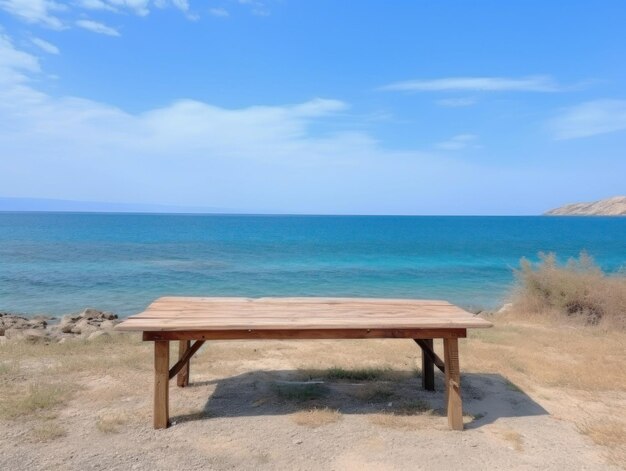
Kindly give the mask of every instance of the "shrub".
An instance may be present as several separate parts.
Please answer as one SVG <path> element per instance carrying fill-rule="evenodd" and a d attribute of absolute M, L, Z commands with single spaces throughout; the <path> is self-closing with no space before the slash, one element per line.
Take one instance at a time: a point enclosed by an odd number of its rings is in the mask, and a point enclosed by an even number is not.
<path fill-rule="evenodd" d="M 558 264 L 555 254 L 539 254 L 540 260 L 537 264 L 522 258 L 520 270 L 516 271 L 517 283 L 514 295 L 515 311 L 529 312 L 543 314 L 549 313 L 579 319 L 590 325 L 601 325 L 622 329 L 626 329 L 626 277 L 622 275 L 609 276 L 603 273 L 590 256 L 583 252 L 578 258 L 573 258 L 563 265 Z"/>

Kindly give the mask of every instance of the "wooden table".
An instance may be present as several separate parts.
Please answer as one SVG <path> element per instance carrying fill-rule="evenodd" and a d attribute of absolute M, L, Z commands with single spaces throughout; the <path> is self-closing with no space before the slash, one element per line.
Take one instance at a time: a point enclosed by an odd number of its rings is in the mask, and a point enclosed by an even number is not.
<path fill-rule="evenodd" d="M 118 331 L 143 331 L 143 341 L 154 341 L 154 428 L 166 428 L 169 424 L 169 380 L 176 376 L 178 386 L 183 387 L 189 385 L 189 366 L 191 358 L 206 340 L 247 339 L 357 339 L 390 338 L 413 339 L 422 350 L 422 386 L 428 390 L 434 390 L 434 365 L 445 374 L 445 385 L 448 421 L 450 428 L 458 431 L 463 429 L 458 343 L 458 338 L 466 337 L 467 328 L 490 328 L 491 323 L 445 301 L 428 300 L 348 298 L 241 298 L 213 297 L 164 297 L 156 300 L 142 313 L 131 316 L 116 326 Z M 178 360 L 170 369 L 169 342 L 179 341 Z M 433 350 L 433 339 L 443 338 L 444 361 Z"/>

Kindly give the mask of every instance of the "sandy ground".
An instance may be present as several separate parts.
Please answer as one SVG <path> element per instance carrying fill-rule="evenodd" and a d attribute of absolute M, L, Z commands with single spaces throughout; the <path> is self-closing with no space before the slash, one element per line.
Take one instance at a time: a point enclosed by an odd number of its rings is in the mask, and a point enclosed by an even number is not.
<path fill-rule="evenodd" d="M 533 363 L 534 348 L 551 337 L 551 330 L 507 323 L 461 342 L 462 389 L 466 427 L 464 432 L 449 432 L 443 411 L 443 378 L 437 371 L 437 392 L 424 392 L 420 386 L 420 351 L 410 340 L 217 342 L 207 343 L 193 360 L 190 388 L 178 388 L 172 380 L 170 391 L 170 412 L 174 426 L 157 432 L 151 428 L 152 368 L 151 344 L 141 344 L 135 336 L 66 345 L 0 345 L 0 386 L 0 470 L 177 469 L 327 469 L 331 470 L 454 469 L 618 469 L 623 466 L 625 393 L 622 378 L 606 379 L 598 392 L 585 383 L 569 384 L 566 379 L 551 376 L 550 360 L 557 365 L 578 365 L 575 355 L 565 349 L 549 351 Z M 612 360 L 622 366 L 626 354 L 622 348 Z M 623 345 L 623 336 L 608 341 Z M 601 428 L 609 422 L 613 429 Z"/>

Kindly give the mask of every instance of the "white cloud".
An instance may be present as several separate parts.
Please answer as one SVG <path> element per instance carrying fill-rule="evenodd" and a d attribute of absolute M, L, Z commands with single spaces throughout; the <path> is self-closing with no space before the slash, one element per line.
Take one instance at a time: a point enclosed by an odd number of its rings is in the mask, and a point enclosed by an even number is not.
<path fill-rule="evenodd" d="M 77 3 L 78 6 L 89 10 L 103 10 L 116 12 L 118 10 L 108 3 L 103 0 L 79 0 Z"/>
<path fill-rule="evenodd" d="M 460 150 L 471 147 L 474 148 L 479 147 L 476 143 L 478 136 L 471 134 L 460 134 L 455 136 L 454 136 L 448 140 L 436 144 L 436 147 L 443 150 Z"/>
<path fill-rule="evenodd" d="M 556 164 L 552 171 L 541 161 L 541 167 L 494 168 L 480 165 L 477 160 L 454 158 L 455 153 L 389 149 L 358 127 L 346 127 L 343 118 L 348 105 L 339 100 L 313 99 L 294 104 L 229 108 L 189 99 L 177 100 L 166 106 L 131 113 L 105 103 L 77 97 L 48 95 L 35 88 L 43 74 L 35 56 L 16 49 L 10 39 L 0 35 L 0 177 L 3 195 L 95 201 L 149 203 L 273 210 L 295 213 L 395 213 L 400 214 L 505 213 L 511 210 L 510 200 L 532 201 L 523 207 L 531 211 L 543 208 L 545 193 L 571 190 L 571 179 L 581 178 L 573 168 Z M 605 172 L 606 177 L 620 183 L 619 165 Z"/>
<path fill-rule="evenodd" d="M 349 106 L 342 101 L 318 98 L 294 104 L 225 108 L 196 100 L 182 99 L 165 106 L 134 114 L 97 101 L 68 96 L 56 97 L 39 92 L 24 74 L 39 73 L 39 64 L 34 56 L 17 50 L 7 38 L 0 42 L 0 70 L 13 71 L 12 75 L 0 75 L 5 79 L 0 87 L 0 170 L 3 192 L 8 195 L 24 195 L 88 200 L 187 203 L 249 208 L 264 207 L 296 211 L 348 211 L 356 205 L 385 205 L 385 198 L 396 198 L 400 201 L 415 201 L 415 179 L 436 180 L 434 172 L 453 179 L 454 170 L 441 158 L 417 151 L 404 152 L 385 150 L 368 134 L 354 129 L 321 133 L 318 126 L 327 127 Z M 386 181 L 394 181 L 393 191 L 389 193 L 378 187 Z M 406 197 L 397 196 L 406 191 Z"/>
<path fill-rule="evenodd" d="M 51 0 L 0 0 L 0 9 L 1 9 L 15 16 L 28 23 L 40 24 L 53 29 L 59 30 L 64 28 L 63 22 L 56 16 L 56 13 L 66 10 L 66 6 Z"/>
<path fill-rule="evenodd" d="M 0 9 L 13 15 L 28 23 L 42 25 L 57 30 L 68 28 L 86 9 L 94 13 L 101 11 L 120 13 L 130 12 L 140 16 L 147 16 L 153 7 L 164 8 L 171 6 L 183 12 L 187 18 L 194 19 L 198 17 L 190 12 L 190 5 L 188 0 L 74 0 L 70 2 L 59 2 L 52 0 L 0 0 Z M 93 24 L 98 22 L 89 20 L 78 20 L 84 22 L 91 22 L 91 25 L 82 27 L 111 35 L 112 28 L 99 28 Z"/>
<path fill-rule="evenodd" d="M 31 37 L 31 42 L 37 46 L 46 53 L 58 55 L 60 52 L 58 47 L 51 43 L 40 38 L 34 37 L 32 39 Z"/>
<path fill-rule="evenodd" d="M 210 10 L 209 8 L 209 12 L 212 16 L 221 17 L 226 17 L 230 16 L 229 12 L 226 9 L 222 8 L 211 8 Z"/>
<path fill-rule="evenodd" d="M 473 97 L 460 97 L 458 98 L 448 98 L 437 100 L 435 103 L 440 106 L 447 107 L 465 107 L 473 105 L 477 103 L 477 99 Z"/>
<path fill-rule="evenodd" d="M 120 36 L 119 32 L 113 28 L 98 22 L 90 20 L 76 20 L 76 25 L 87 30 L 100 34 L 111 36 Z"/>
<path fill-rule="evenodd" d="M 556 139 L 562 140 L 587 137 L 602 134 L 619 131 L 626 130 L 626 100 L 610 99 L 604 99 L 586 102 L 566 109 L 548 124 L 550 130 Z"/>
<path fill-rule="evenodd" d="M 39 63 L 36 57 L 22 51 L 17 50 L 9 37 L 0 33 L 0 84 L 4 87 L 8 85 L 14 86 L 27 80 L 26 73 L 36 73 L 40 71 Z"/>
<path fill-rule="evenodd" d="M 186 12 L 189 10 L 189 4 L 187 0 L 171 0 L 172 4 L 181 11 Z"/>
<path fill-rule="evenodd" d="M 382 90 L 393 91 L 411 91 L 428 92 L 451 91 L 487 91 L 491 92 L 508 91 L 533 92 L 555 92 L 561 90 L 561 87 L 557 84 L 555 80 L 548 76 L 532 76 L 528 77 L 516 78 L 492 77 L 458 77 L 444 78 L 429 80 L 414 80 L 398 82 L 381 87 Z"/>

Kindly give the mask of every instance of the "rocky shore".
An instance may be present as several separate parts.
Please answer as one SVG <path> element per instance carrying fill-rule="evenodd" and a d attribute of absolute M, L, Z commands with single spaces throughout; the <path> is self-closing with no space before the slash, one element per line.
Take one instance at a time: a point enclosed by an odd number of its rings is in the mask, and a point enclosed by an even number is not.
<path fill-rule="evenodd" d="M 110 312 L 102 311 L 87 307 L 82 313 L 65 315 L 60 318 L 45 316 L 26 317 L 10 313 L 0 312 L 0 343 L 13 340 L 19 341 L 51 343 L 56 342 L 64 342 L 70 339 L 81 339 L 92 340 L 99 337 L 112 335 L 114 326 L 119 322 L 117 315 Z"/>

